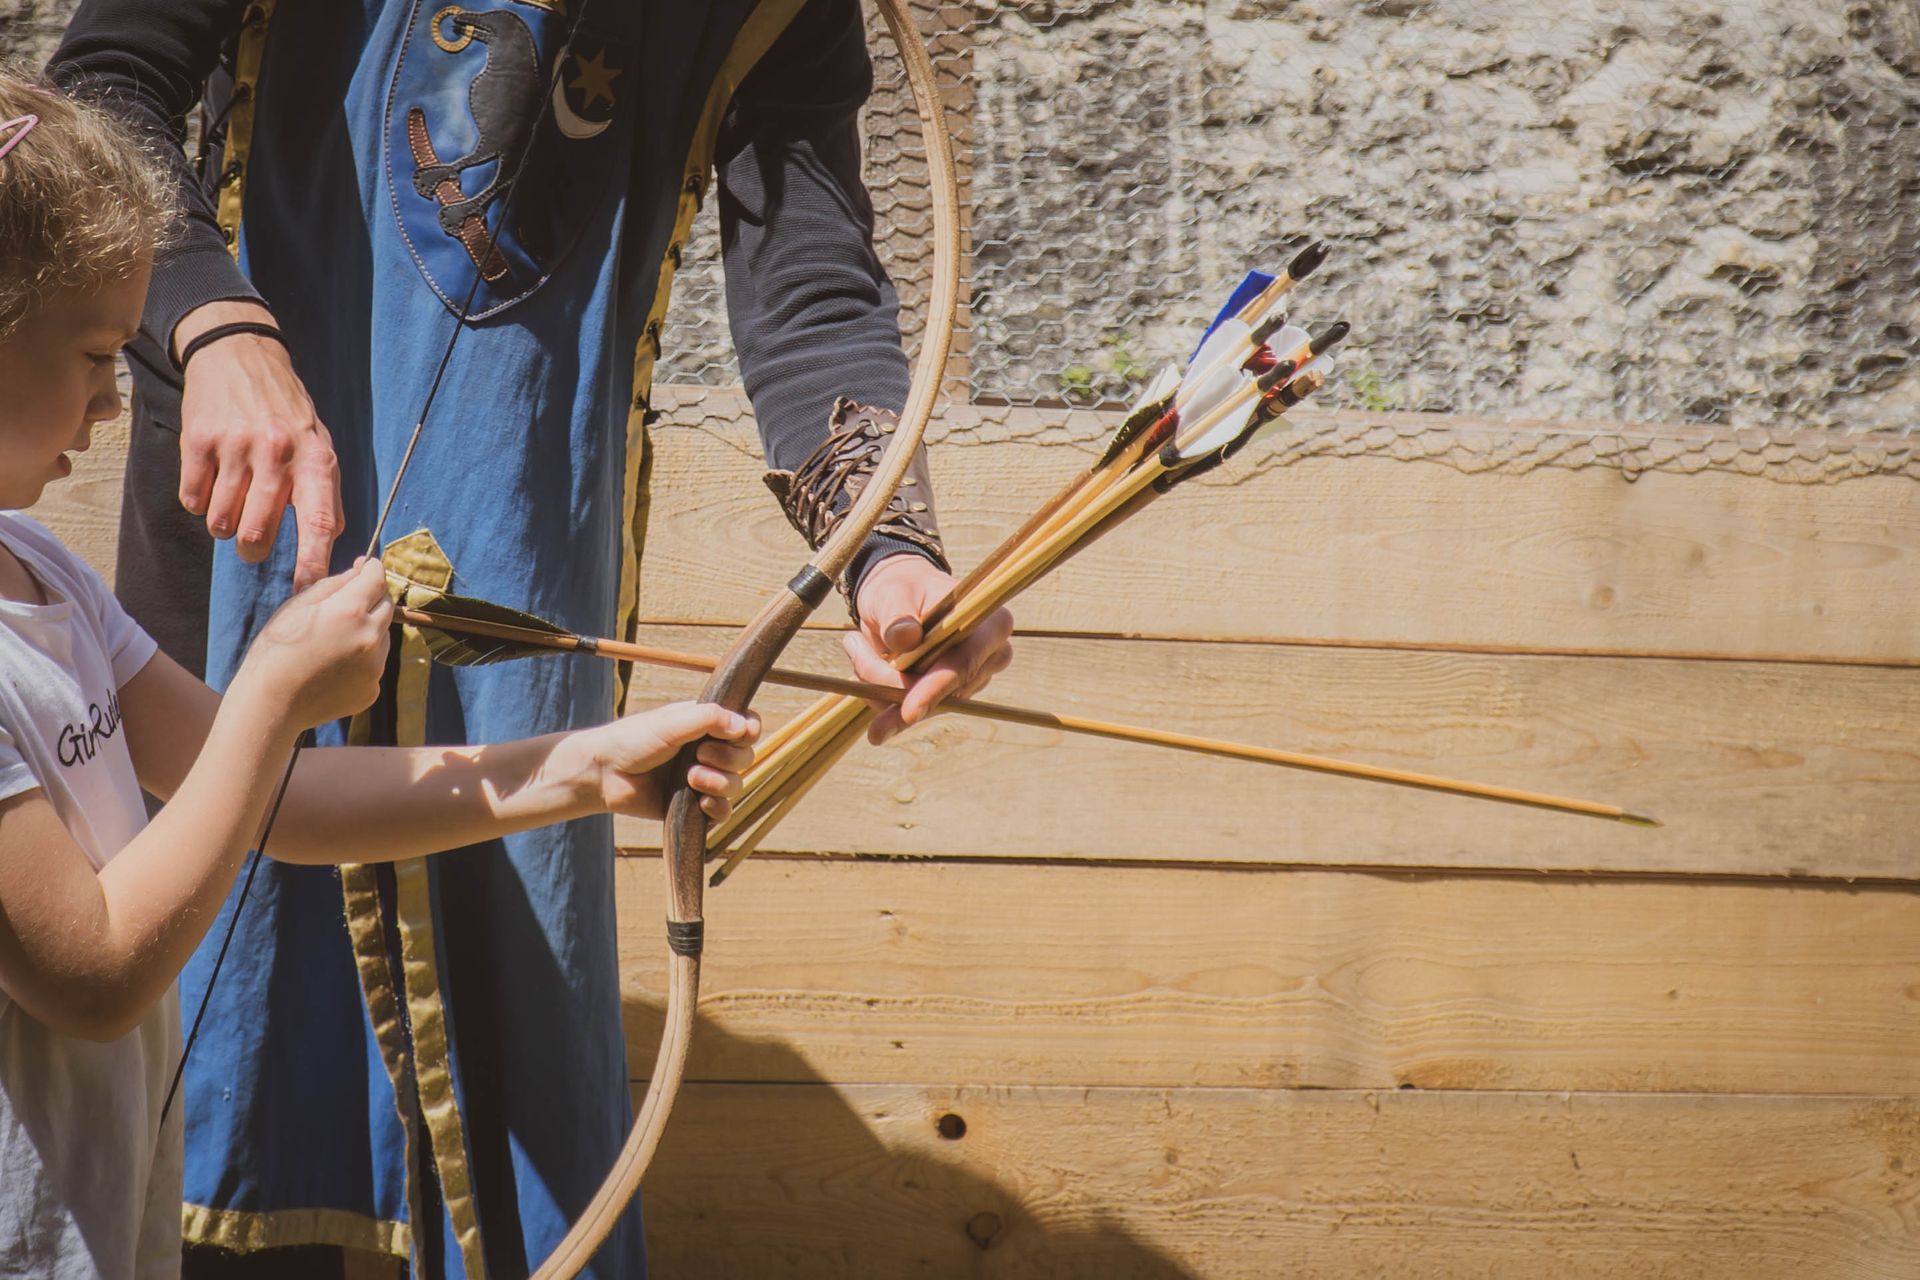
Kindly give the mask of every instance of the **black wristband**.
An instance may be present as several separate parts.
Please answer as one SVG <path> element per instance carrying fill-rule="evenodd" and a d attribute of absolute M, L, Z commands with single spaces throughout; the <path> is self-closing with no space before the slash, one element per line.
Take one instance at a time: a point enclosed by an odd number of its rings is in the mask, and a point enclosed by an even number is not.
<path fill-rule="evenodd" d="M 249 335 L 268 337 L 286 346 L 285 338 L 278 326 L 258 321 L 240 321 L 215 326 L 202 333 L 189 342 L 174 362 L 176 371 L 183 374 L 194 355 L 203 348 L 227 337 Z"/>

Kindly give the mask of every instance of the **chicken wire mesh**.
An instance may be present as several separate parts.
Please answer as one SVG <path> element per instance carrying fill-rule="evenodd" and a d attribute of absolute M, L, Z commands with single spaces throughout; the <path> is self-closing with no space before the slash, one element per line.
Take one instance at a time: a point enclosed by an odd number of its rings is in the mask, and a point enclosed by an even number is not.
<path fill-rule="evenodd" d="M 1220 0 L 1053 3 L 919 4 L 953 128 L 967 203 L 966 315 L 947 392 L 977 405 L 1118 407 L 1192 337 L 1246 267 L 1277 266 L 1312 237 L 1332 243 L 1330 264 L 1295 296 L 1302 317 L 1352 320 L 1356 334 L 1319 407 L 1466 415 L 1909 433 L 1920 420 L 1920 5 L 1829 0 L 1594 0 L 1564 5 L 1537 0 Z M 916 116 L 885 34 L 875 30 L 876 89 L 862 122 L 882 253 L 901 288 L 910 342 L 925 293 L 929 202 Z M 709 207 L 677 286 L 662 380 L 683 385 L 737 386 Z"/>

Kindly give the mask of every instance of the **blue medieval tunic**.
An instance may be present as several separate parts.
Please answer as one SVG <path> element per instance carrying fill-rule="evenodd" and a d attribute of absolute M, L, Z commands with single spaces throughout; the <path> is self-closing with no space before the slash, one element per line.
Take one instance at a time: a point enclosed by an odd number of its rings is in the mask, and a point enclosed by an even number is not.
<path fill-rule="evenodd" d="M 195 272 L 192 243 L 159 263 L 140 378 L 148 416 L 166 426 L 164 348 L 174 320 L 198 300 L 256 294 L 271 306 L 339 455 L 347 526 L 333 553 L 337 570 L 362 550 L 462 309 L 470 312 L 384 531 L 407 570 L 592 634 L 619 633 L 633 606 L 644 499 L 645 415 L 670 277 L 719 144 L 735 338 L 776 465 L 791 467 L 820 438 L 834 393 L 897 408 L 906 390 L 893 292 L 874 258 L 851 121 L 868 83 L 857 12 L 848 1 L 756 0 L 256 0 L 142 9 L 138 0 L 86 0 L 55 66 L 71 83 L 99 79 L 136 121 L 171 128 L 206 74 L 162 32 L 130 53 L 111 36 L 115 22 L 238 30 L 222 38 L 236 88 L 216 131 L 225 153 L 212 184 L 186 190 L 190 211 L 216 210 L 246 279 L 221 290 L 184 284 Z M 523 1275 L 547 1256 L 600 1184 L 632 1121 L 616 955 L 611 824 L 603 818 L 536 830 L 477 849 L 375 869 L 261 865 L 187 1069 L 186 1238 L 243 1250 L 315 1242 L 412 1256 L 417 1276 Z M 487 742 L 605 721 L 617 696 L 612 666 L 578 658 L 434 669 L 401 644 L 382 709 L 352 730 L 368 741 Z M 222 543 L 214 556 L 206 656 L 209 683 L 222 688 L 289 586 L 295 540 L 290 517 L 267 563 L 250 567 Z M 861 81 L 823 93 L 805 65 L 763 72 L 762 117 L 788 123 L 726 141 L 728 98 L 770 46 L 785 51 L 810 21 L 813 41 L 855 50 Z M 641 1275 L 644 1245 L 636 1210 L 597 1258 L 598 1275 Z M 183 1009 L 199 1006 L 235 894 L 182 979 Z M 853 226 L 861 248 L 849 280 L 820 249 Z M 500 189 L 530 139 L 526 175 L 507 200 Z M 798 267 L 780 239 L 817 246 Z"/>

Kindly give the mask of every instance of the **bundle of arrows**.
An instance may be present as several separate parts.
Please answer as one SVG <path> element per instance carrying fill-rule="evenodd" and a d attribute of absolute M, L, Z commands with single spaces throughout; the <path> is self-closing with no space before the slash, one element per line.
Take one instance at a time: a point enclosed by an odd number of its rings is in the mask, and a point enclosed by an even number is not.
<path fill-rule="evenodd" d="M 1322 264 L 1325 246 L 1307 246 L 1278 276 L 1252 272 L 1232 295 L 1184 368 L 1169 366 L 1152 382 L 1091 467 L 1081 471 L 967 575 L 925 620 L 922 644 L 894 660 L 899 670 L 912 671 L 936 657 L 1000 607 L 1147 504 L 1235 455 L 1280 423 L 1287 411 L 1323 386 L 1332 367 L 1331 351 L 1349 332 L 1344 321 L 1311 332 L 1291 322 L 1283 305 L 1292 288 Z M 710 883 L 725 881 L 863 735 L 880 708 L 900 698 L 899 690 L 776 667 L 766 678 L 775 683 L 818 691 L 825 695 L 772 733 L 759 749 L 731 816 L 708 831 L 707 857 L 725 857 Z M 942 707 L 947 712 L 1648 826 L 1658 822 L 1613 805 L 981 701 L 951 698 Z M 422 629 L 437 660 L 456 665 L 487 663 L 543 652 L 569 651 L 687 670 L 712 670 L 711 658 L 568 633 L 536 617 L 458 596 L 440 596 L 429 609 L 401 608 L 399 620 Z"/>
<path fill-rule="evenodd" d="M 1300 251 L 1279 275 L 1251 272 L 1229 298 L 1184 368 L 1169 366 L 1150 384 L 1091 468 L 1077 474 L 957 585 L 926 621 L 923 643 L 894 662 L 909 672 L 943 652 L 1008 601 L 1155 499 L 1226 461 L 1276 427 L 1287 412 L 1323 386 L 1332 368 L 1331 351 L 1350 331 L 1344 320 L 1311 332 L 1288 319 L 1287 297 L 1326 257 L 1326 246 L 1317 242 Z M 828 694 L 779 728 L 760 749 L 732 815 L 709 830 L 708 857 L 726 856 L 710 880 L 717 886 L 759 847 L 824 774 L 863 736 L 879 704 L 848 692 Z M 1607 805 L 1166 734 L 1135 730 L 1135 740 L 1383 782 L 1649 825 L 1653 820 Z M 1049 717 L 1055 728 L 1072 729 L 1066 717 Z"/>

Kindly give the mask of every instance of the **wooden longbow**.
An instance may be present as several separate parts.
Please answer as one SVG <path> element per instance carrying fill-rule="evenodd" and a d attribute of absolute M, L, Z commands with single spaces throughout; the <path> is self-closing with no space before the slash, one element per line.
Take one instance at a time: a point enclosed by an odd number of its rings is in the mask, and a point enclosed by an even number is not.
<path fill-rule="evenodd" d="M 927 322 L 908 400 L 892 440 L 852 508 L 811 559 L 759 613 L 724 654 L 699 697 L 743 712 L 779 655 L 828 592 L 885 513 L 924 436 L 943 379 L 954 328 L 960 258 L 957 186 L 949 134 L 936 91 L 933 66 L 903 0 L 874 0 L 903 61 L 920 118 L 933 194 L 935 251 Z M 670 956 L 666 1025 L 643 1105 L 625 1145 L 585 1212 L 534 1275 L 535 1280 L 570 1280 L 584 1268 L 607 1239 L 644 1179 L 676 1100 L 684 1076 L 697 999 L 704 934 L 703 893 L 708 821 L 679 768 L 680 781 L 670 800 L 663 832 L 663 862 L 667 888 L 666 933 Z"/>

